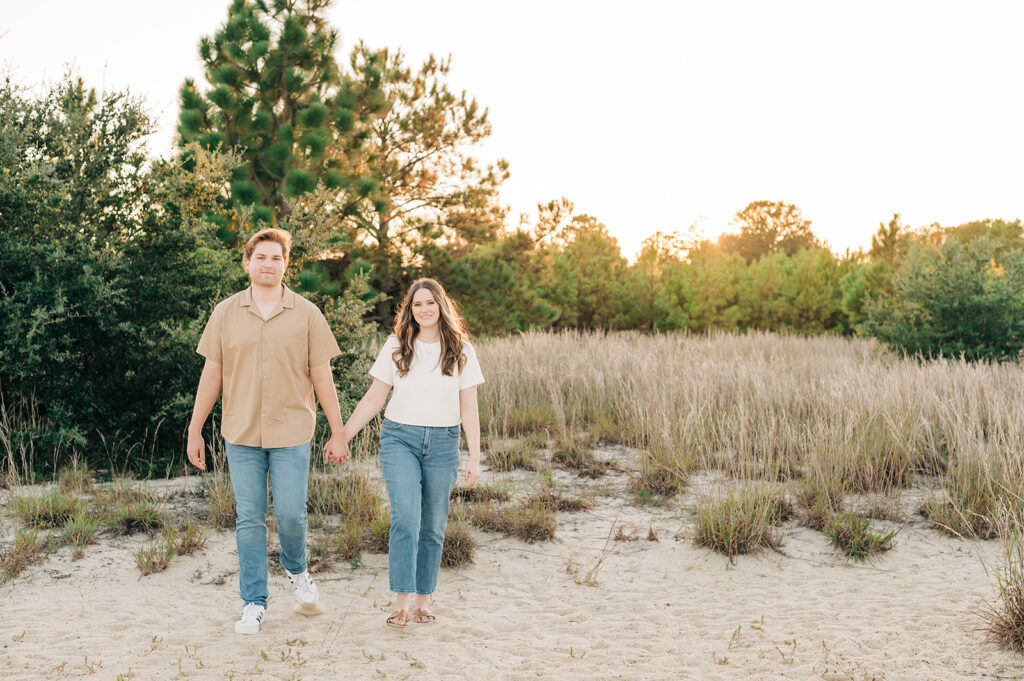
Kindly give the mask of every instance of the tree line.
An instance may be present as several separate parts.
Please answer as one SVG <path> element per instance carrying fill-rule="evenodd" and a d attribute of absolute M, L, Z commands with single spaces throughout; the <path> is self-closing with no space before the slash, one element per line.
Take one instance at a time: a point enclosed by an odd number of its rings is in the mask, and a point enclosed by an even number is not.
<path fill-rule="evenodd" d="M 345 409 L 364 388 L 367 340 L 388 327 L 401 292 L 418 276 L 435 276 L 461 303 L 473 335 L 496 335 L 531 329 L 638 329 L 653 332 L 719 329 L 868 335 L 908 354 L 962 356 L 970 360 L 1016 359 L 1023 346 L 1024 229 L 1020 221 L 983 220 L 953 227 L 908 228 L 896 217 L 880 226 L 869 250 L 836 255 L 819 242 L 797 207 L 781 201 L 755 201 L 737 212 L 732 231 L 711 242 L 688 234 L 654 233 L 629 263 L 605 225 L 562 198 L 538 206 L 537 218 L 512 225 L 499 193 L 511 170 L 504 160 L 483 164 L 472 153 L 491 132 L 486 107 L 447 85 L 450 60 L 433 57 L 410 67 L 400 51 L 356 45 L 345 63 L 337 62 L 338 34 L 324 18 L 328 0 L 233 0 L 224 25 L 198 45 L 206 82 L 183 82 L 175 152 L 166 158 L 152 156 L 145 145 L 153 125 L 143 101 L 122 92 L 98 94 L 72 75 L 33 95 L 8 80 L 0 87 L 0 300 L 0 424 L 8 467 L 29 455 L 35 468 L 50 469 L 81 453 L 101 466 L 156 474 L 175 467 L 200 365 L 193 348 L 214 303 L 246 285 L 239 248 L 250 234 L 270 224 L 290 230 L 294 238 L 289 284 L 321 306 L 346 352 L 334 365 Z"/>

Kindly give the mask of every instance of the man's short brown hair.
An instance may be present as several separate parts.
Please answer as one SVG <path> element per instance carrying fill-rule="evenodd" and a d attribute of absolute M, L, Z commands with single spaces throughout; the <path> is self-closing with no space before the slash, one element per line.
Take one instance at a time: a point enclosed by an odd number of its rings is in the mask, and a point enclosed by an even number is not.
<path fill-rule="evenodd" d="M 285 261 L 288 261 L 292 239 L 290 233 L 284 230 L 276 228 L 268 228 L 260 231 L 251 236 L 244 246 L 244 256 L 245 260 L 251 259 L 252 254 L 257 244 L 263 241 L 270 241 L 275 242 L 281 245 Z"/>

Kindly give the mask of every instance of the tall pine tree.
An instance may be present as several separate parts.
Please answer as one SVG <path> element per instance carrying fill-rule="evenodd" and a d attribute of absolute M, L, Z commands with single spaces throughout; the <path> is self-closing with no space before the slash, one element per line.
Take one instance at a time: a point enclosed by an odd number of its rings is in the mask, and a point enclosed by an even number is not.
<path fill-rule="evenodd" d="M 361 148 L 367 134 L 367 122 L 387 104 L 377 87 L 381 76 L 373 59 L 360 63 L 363 72 L 352 78 L 342 73 L 334 57 L 339 33 L 328 25 L 324 16 L 331 0 L 233 0 L 226 21 L 212 37 L 203 37 L 198 48 L 211 89 L 202 92 L 193 80 L 186 80 L 181 89 L 181 107 L 178 130 L 181 147 L 195 141 L 206 149 L 237 149 L 246 161 L 235 170 L 230 185 L 229 220 L 213 215 L 222 225 L 223 236 L 230 240 L 239 230 L 237 209 L 250 206 L 253 223 L 275 224 L 291 212 L 294 198 L 311 192 L 321 183 L 357 200 L 374 189 L 372 180 L 361 181 Z"/>

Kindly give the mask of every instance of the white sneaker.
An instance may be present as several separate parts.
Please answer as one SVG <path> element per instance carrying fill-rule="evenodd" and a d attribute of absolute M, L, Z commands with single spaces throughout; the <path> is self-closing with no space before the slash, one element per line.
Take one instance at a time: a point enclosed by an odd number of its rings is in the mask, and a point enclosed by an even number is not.
<path fill-rule="evenodd" d="M 308 570 L 304 571 L 300 574 L 293 574 L 286 570 L 285 571 L 291 583 L 295 596 L 299 603 L 305 605 L 318 603 L 318 591 L 316 586 L 309 574 Z"/>
<path fill-rule="evenodd" d="M 235 624 L 235 632 L 241 634 L 255 634 L 259 633 L 260 626 L 264 618 L 266 610 L 264 606 L 254 603 L 250 603 L 243 606 L 242 616 Z"/>

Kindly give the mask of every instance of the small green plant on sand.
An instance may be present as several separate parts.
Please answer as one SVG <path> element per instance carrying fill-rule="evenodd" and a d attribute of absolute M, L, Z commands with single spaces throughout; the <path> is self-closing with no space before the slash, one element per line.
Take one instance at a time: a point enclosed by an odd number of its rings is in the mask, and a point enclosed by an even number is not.
<path fill-rule="evenodd" d="M 999 519 L 999 533 L 1001 540 L 1001 552 L 995 574 L 996 583 L 998 594 L 995 602 L 986 603 L 982 611 L 986 632 L 988 639 L 1003 648 L 1024 654 L 1024 521 L 1018 511 L 1012 510 L 1008 512 L 1004 510 Z"/>
<path fill-rule="evenodd" d="M 11 508 L 15 516 L 28 526 L 39 529 L 60 528 L 70 519 L 83 511 L 84 506 L 80 498 L 73 495 L 55 490 L 38 496 L 13 496 L 11 503 Z"/>
<path fill-rule="evenodd" d="M 597 478 L 605 474 L 613 465 L 596 457 L 591 450 L 592 442 L 587 439 L 579 437 L 562 438 L 555 444 L 552 456 L 552 462 L 566 468 L 574 471 L 581 476 Z"/>
<path fill-rule="evenodd" d="M 77 549 L 82 549 L 87 545 L 94 543 L 97 534 L 100 528 L 100 518 L 92 514 L 83 512 L 67 520 L 62 530 L 64 541 Z"/>
<path fill-rule="evenodd" d="M 698 501 L 696 508 L 696 525 L 694 538 L 696 543 L 722 553 L 731 559 L 737 555 L 748 553 L 763 547 L 774 549 L 780 545 L 781 539 L 772 526 L 773 519 L 780 517 L 780 494 L 776 491 L 747 486 L 742 488 L 728 491 L 720 490 L 717 495 L 709 495 Z"/>
<path fill-rule="evenodd" d="M 462 522 L 457 521 L 448 523 L 446 527 L 441 559 L 441 566 L 453 568 L 471 564 L 477 547 L 477 542 L 468 525 Z"/>
<path fill-rule="evenodd" d="M 541 465 L 541 459 L 536 448 L 534 448 L 529 440 L 519 440 L 506 443 L 496 444 L 488 448 L 485 457 L 485 461 L 492 471 L 505 472 L 519 469 L 524 470 L 537 470 Z"/>
<path fill-rule="evenodd" d="M 863 560 L 875 554 L 892 548 L 892 540 L 897 531 L 882 534 L 871 531 L 871 520 L 858 515 L 851 510 L 847 510 L 833 515 L 827 522 L 823 531 L 832 541 L 833 545 L 855 560 Z"/>
<path fill-rule="evenodd" d="M 28 566 L 42 558 L 50 549 L 50 538 L 33 529 L 23 529 L 18 531 L 11 545 L 0 549 L 0 583 L 4 583 L 16 577 Z"/>

